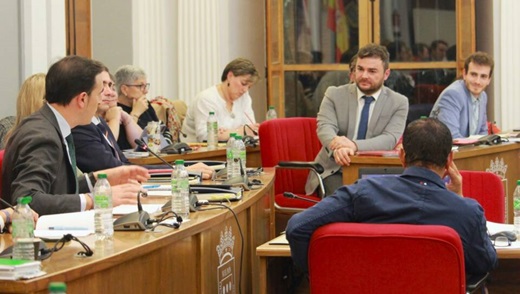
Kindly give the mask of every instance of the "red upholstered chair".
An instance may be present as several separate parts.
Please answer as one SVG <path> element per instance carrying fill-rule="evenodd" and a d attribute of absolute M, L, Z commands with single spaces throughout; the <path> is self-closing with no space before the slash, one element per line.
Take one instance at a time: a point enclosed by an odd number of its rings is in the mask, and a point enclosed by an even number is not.
<path fill-rule="evenodd" d="M 486 220 L 499 223 L 505 223 L 505 198 L 504 187 L 501 178 L 495 174 L 490 172 L 462 170 L 460 172 L 463 178 L 463 195 L 477 200 L 484 209 Z"/>
<path fill-rule="evenodd" d="M 315 203 L 298 199 L 284 197 L 283 192 L 291 192 L 298 196 L 317 201 L 321 199 L 315 195 L 313 196 L 305 196 L 305 189 L 304 189 L 308 174 L 316 166 L 313 161 L 321 148 L 321 143 L 318 138 L 316 132 L 316 118 L 300 117 L 293 117 L 291 118 L 282 118 L 265 121 L 259 126 L 259 136 L 261 147 L 261 153 L 262 167 L 276 167 L 275 186 L 275 205 L 278 210 L 282 210 L 286 212 L 293 213 L 312 206 Z"/>
<path fill-rule="evenodd" d="M 456 231 L 447 226 L 425 225 L 346 223 L 334 223 L 319 228 L 312 236 L 309 248 L 309 276 L 311 293 L 464 293 L 466 289 L 464 257 L 461 241 Z M 482 284 L 472 285 L 472 291 Z"/>

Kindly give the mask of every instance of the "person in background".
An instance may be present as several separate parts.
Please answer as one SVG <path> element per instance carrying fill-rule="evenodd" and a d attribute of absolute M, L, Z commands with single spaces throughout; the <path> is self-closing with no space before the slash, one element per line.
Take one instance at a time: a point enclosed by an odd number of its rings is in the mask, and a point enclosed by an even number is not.
<path fill-rule="evenodd" d="M 435 69 L 422 70 L 417 78 L 417 84 L 427 84 L 444 85 L 448 85 L 454 81 L 455 77 L 455 72 L 452 70 L 440 68 Z M 443 62 L 447 61 L 446 53 L 448 49 L 448 43 L 443 40 L 433 40 L 430 46 L 430 55 L 431 61 L 436 62 Z"/>
<path fill-rule="evenodd" d="M 182 140 L 186 142 L 204 142 L 207 138 L 207 129 L 206 125 L 209 114 L 213 110 L 218 120 L 218 125 L 219 129 L 218 136 L 219 141 L 228 141 L 230 133 L 236 133 L 240 135 L 255 135 L 251 129 L 256 131 L 259 126 L 256 122 L 254 113 L 252 107 L 252 100 L 248 91 L 259 78 L 257 70 L 252 62 L 243 58 L 237 58 L 226 65 L 221 77 L 221 83 L 213 86 L 199 93 L 188 109 L 186 117 L 183 123 L 182 131 L 188 136 Z M 247 124 L 250 128 L 246 127 Z"/>
<path fill-rule="evenodd" d="M 358 50 L 355 72 L 355 83 L 351 83 L 337 87 L 329 87 L 325 93 L 317 118 L 317 133 L 323 147 L 314 160 L 324 166 L 324 171 L 321 175 L 324 183 L 326 196 L 331 194 L 342 185 L 342 165 L 349 165 L 351 156 L 357 151 L 368 150 L 390 150 L 394 148 L 404 129 L 408 110 L 408 98 L 382 85 L 390 74 L 388 53 L 385 47 L 375 44 L 368 44 Z M 306 185 L 306 193 L 311 194 L 316 190 L 319 180 L 314 174 L 310 173 Z M 361 116 L 367 119 L 362 121 Z"/>
<path fill-rule="evenodd" d="M 430 116 L 437 118 L 447 125 L 451 132 L 453 139 L 467 137 L 471 135 L 488 135 L 487 116 L 487 95 L 485 90 L 491 81 L 494 66 L 494 62 L 492 57 L 486 53 L 478 51 L 472 54 L 466 58 L 462 75 L 462 79 L 454 82 L 443 90 L 433 107 Z"/>
<path fill-rule="evenodd" d="M 17 98 L 16 111 L 16 117 L 12 126 L 8 129 L 6 134 L 2 138 L 0 149 L 4 149 L 7 141 L 16 127 L 20 124 L 23 119 L 41 108 L 44 103 L 45 89 L 45 73 L 38 73 L 30 76 L 25 80 L 21 87 Z"/>
<path fill-rule="evenodd" d="M 142 189 L 138 181 L 146 181 L 150 176 L 146 169 L 138 166 L 124 166 L 76 176 L 76 159 L 71 131 L 75 126 L 89 124 L 97 109 L 104 91 L 109 87 L 110 79 L 107 68 L 99 62 L 86 58 L 72 55 L 62 58 L 50 67 L 47 74 L 45 96 L 47 102 L 37 111 L 23 120 L 14 131 L 7 144 L 2 167 L 2 197 L 12 204 L 16 203 L 17 198 L 24 196 L 32 196 L 31 207 L 41 215 L 82 211 L 93 209 L 93 197 L 91 192 L 99 173 L 106 173 L 112 188 L 113 206 L 137 203 L 136 194 Z"/>
<path fill-rule="evenodd" d="M 115 79 L 118 96 L 118 104 L 125 112 L 129 114 L 142 130 L 147 126 L 148 122 L 155 121 L 160 121 L 154 109 L 146 96 L 148 93 L 150 83 L 147 82 L 147 76 L 143 69 L 130 65 L 124 65 L 117 70 L 115 74 Z M 119 147 L 123 150 L 135 148 L 136 146 L 135 139 L 140 139 L 141 133 L 136 136 L 127 132 L 124 124 L 120 124 L 119 137 L 116 136 Z M 168 129 L 162 133 L 168 144 L 172 144 L 172 139 Z"/>
<path fill-rule="evenodd" d="M 355 57 L 358 50 L 357 46 L 346 51 L 341 55 L 340 62 L 344 64 L 349 64 L 349 71 L 330 71 L 325 74 L 320 80 L 313 94 L 312 103 L 313 101 L 313 108 L 316 109 L 316 113 L 318 111 L 326 91 L 330 86 L 340 86 L 354 81 L 354 77 L 355 61 Z"/>
<path fill-rule="evenodd" d="M 109 123 L 114 121 L 118 132 L 120 122 L 125 128 L 127 134 L 131 132 L 137 133 L 140 128 L 132 118 L 117 105 L 117 96 L 115 89 L 114 79 L 111 75 L 108 88 L 103 91 L 101 101 L 98 105 L 96 114 L 92 119 L 91 123 L 87 125 L 79 125 L 72 129 L 76 153 L 77 165 L 82 172 L 90 172 L 131 164 L 119 147 L 116 138 Z M 201 172 L 204 179 L 210 179 L 215 170 L 204 164 L 199 162 L 185 168 L 189 171 Z M 143 167 L 150 169 L 166 169 L 171 167 L 164 165 L 151 165 Z"/>
<path fill-rule="evenodd" d="M 354 184 L 341 187 L 332 195 L 324 199 L 315 205 L 291 217 L 287 225 L 286 236 L 290 246 L 293 262 L 306 273 L 308 269 L 307 257 L 310 240 L 313 233 L 320 227 L 330 223 L 342 222 L 429 225 L 443 225 L 453 228 L 459 235 L 463 244 L 466 279 L 480 278 L 497 266 L 497 254 L 487 232 L 486 221 L 483 209 L 477 201 L 462 195 L 462 177 L 453 161 L 452 140 L 449 129 L 437 119 L 428 118 L 416 120 L 408 125 L 403 136 L 403 147 L 400 151 L 399 159 L 406 170 L 399 177 L 380 177 L 359 180 Z M 444 176 L 449 176 L 451 181 L 445 185 Z"/>
<path fill-rule="evenodd" d="M 446 41 L 442 40 L 433 40 L 430 46 L 430 53 L 431 61 L 446 61 L 446 52 L 448 49 L 448 44 Z"/>
<path fill-rule="evenodd" d="M 417 62 L 431 61 L 430 60 L 430 53 L 428 45 L 427 45 L 423 43 L 417 43 L 413 45 L 412 46 L 413 60 Z"/>

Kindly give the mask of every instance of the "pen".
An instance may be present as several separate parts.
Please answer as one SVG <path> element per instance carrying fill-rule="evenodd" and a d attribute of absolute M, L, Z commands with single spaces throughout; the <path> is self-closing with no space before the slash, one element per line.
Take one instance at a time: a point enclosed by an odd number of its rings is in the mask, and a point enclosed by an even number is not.
<path fill-rule="evenodd" d="M 144 185 L 143 188 L 146 189 L 151 189 L 158 188 L 161 186 L 159 185 Z"/>
<path fill-rule="evenodd" d="M 71 227 L 65 226 L 52 226 L 54 227 L 49 227 L 49 230 L 88 230 L 88 228 L 86 227 L 81 227 L 69 226 Z"/>

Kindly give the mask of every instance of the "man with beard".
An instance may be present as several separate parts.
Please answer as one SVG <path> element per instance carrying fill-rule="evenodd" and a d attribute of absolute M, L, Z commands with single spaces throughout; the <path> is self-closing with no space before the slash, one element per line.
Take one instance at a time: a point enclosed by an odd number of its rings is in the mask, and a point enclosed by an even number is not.
<path fill-rule="evenodd" d="M 325 186 L 325 194 L 329 195 L 342 185 L 342 174 L 341 165 L 350 165 L 350 157 L 358 151 L 373 150 L 392 150 L 404 131 L 408 109 L 408 99 L 404 96 L 391 90 L 383 85 L 390 73 L 389 64 L 389 54 L 385 47 L 375 44 L 368 44 L 358 51 L 354 77 L 356 82 L 336 87 L 329 87 L 325 93 L 317 118 L 317 134 L 323 146 L 315 160 L 324 167 L 324 171 L 321 175 Z M 318 179 L 313 174 L 309 174 L 306 186 L 306 191 L 309 195 L 314 192 L 318 185 Z"/>
<path fill-rule="evenodd" d="M 490 82 L 494 66 L 494 62 L 491 56 L 483 52 L 476 52 L 466 58 L 463 71 L 463 78 L 454 82 L 441 93 L 434 106 L 429 117 L 436 117 L 441 121 L 447 125 L 451 132 L 453 138 L 460 138 L 467 137 L 471 135 L 488 135 L 486 108 L 487 110 L 487 95 L 484 91 Z"/>

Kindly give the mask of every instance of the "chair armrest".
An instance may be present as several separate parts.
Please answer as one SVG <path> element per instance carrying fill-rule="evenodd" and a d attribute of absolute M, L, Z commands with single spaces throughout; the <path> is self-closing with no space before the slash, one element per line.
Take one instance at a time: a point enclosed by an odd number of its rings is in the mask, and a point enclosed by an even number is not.
<path fill-rule="evenodd" d="M 296 168 L 313 169 L 320 174 L 323 173 L 324 169 L 320 163 L 314 162 L 293 161 L 280 161 L 277 166 L 288 168 Z"/>
<path fill-rule="evenodd" d="M 466 289 L 466 293 L 469 294 L 473 293 L 477 290 L 484 286 L 485 286 L 485 282 L 486 282 L 490 274 L 491 273 L 486 273 L 485 275 L 477 280 L 473 279 L 471 281 L 467 281 Z"/>
<path fill-rule="evenodd" d="M 280 161 L 276 167 L 276 168 L 295 169 L 307 169 L 309 170 L 315 174 L 319 181 L 318 187 L 320 192 L 322 196 L 320 197 L 325 197 L 325 190 L 324 186 L 323 181 L 320 174 L 324 172 L 324 169 L 320 163 L 316 162 L 293 161 Z"/>

